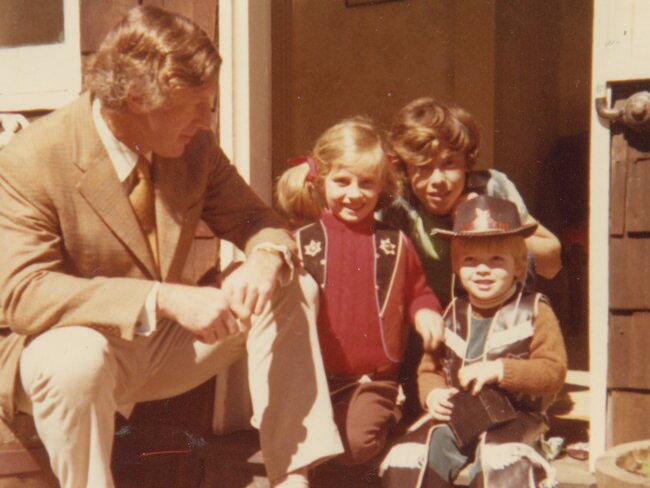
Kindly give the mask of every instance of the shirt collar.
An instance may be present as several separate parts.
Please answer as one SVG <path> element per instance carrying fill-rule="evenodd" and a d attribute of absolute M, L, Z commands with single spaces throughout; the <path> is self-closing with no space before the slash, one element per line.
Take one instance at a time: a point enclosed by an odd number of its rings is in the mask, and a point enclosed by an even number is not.
<path fill-rule="evenodd" d="M 120 182 L 125 182 L 132 172 L 138 159 L 139 155 L 115 137 L 109 128 L 101 113 L 101 103 L 99 99 L 95 98 L 92 105 L 92 117 L 101 141 L 108 154 Z"/>

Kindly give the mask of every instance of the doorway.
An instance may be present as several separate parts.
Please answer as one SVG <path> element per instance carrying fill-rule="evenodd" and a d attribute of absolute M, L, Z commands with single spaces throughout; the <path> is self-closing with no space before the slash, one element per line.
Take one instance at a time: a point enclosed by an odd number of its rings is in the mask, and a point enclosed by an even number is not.
<path fill-rule="evenodd" d="M 591 104 L 590 86 L 593 7 L 591 0 L 555 0 L 547 2 L 528 0 L 520 2 L 497 1 L 495 12 L 495 70 L 494 165 L 505 172 L 516 184 L 528 206 L 530 213 L 558 236 L 562 244 L 563 270 L 552 280 L 540 279 L 539 288 L 548 295 L 561 324 L 568 348 L 570 369 L 586 371 L 588 367 L 587 289 L 589 127 Z"/>
<path fill-rule="evenodd" d="M 506 173 L 520 191 L 531 214 L 562 239 L 564 269 L 551 281 L 540 280 L 539 288 L 549 296 L 562 325 L 568 343 L 570 368 L 584 371 L 588 370 L 587 282 L 588 242 L 588 176 L 593 0 L 569 0 L 471 1 L 405 0 L 348 8 L 342 0 L 325 0 L 318 3 L 280 0 L 272 7 L 272 67 L 273 77 L 272 128 L 273 176 L 278 177 L 290 157 L 307 153 L 320 133 L 335 122 L 356 114 L 369 115 L 381 128 L 388 128 L 400 107 L 418 97 L 429 96 L 457 103 L 471 112 L 481 125 L 480 168 L 493 167 Z"/>

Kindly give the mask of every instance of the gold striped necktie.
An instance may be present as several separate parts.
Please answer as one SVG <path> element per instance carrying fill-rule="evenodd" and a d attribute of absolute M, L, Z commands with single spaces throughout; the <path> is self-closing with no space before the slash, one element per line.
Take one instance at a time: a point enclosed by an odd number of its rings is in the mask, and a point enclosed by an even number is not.
<path fill-rule="evenodd" d="M 148 240 L 150 250 L 157 268 L 159 267 L 155 212 L 154 197 L 154 192 L 150 169 L 150 164 L 145 157 L 139 155 L 135 168 L 135 181 L 133 186 L 129 195 L 129 199 L 140 224 Z"/>

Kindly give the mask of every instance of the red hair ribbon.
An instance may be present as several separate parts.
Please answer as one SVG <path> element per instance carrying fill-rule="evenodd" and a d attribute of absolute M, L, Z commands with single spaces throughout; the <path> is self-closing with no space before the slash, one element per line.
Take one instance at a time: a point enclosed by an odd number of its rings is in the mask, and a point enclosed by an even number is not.
<path fill-rule="evenodd" d="M 316 182 L 319 178 L 317 164 L 315 160 L 310 156 L 299 156 L 288 160 L 288 166 L 291 167 L 299 165 L 305 163 L 309 166 L 309 170 L 306 177 L 306 181 L 311 182 Z"/>

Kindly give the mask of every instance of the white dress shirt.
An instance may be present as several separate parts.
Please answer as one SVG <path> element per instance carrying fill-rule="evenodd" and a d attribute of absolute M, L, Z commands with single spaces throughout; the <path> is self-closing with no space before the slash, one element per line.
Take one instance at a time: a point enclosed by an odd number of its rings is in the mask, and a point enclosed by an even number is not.
<path fill-rule="evenodd" d="M 105 149 L 115 170 L 119 180 L 125 188 L 126 195 L 130 191 L 133 184 L 133 179 L 132 175 L 139 155 L 133 151 L 115 137 L 109 128 L 101 114 L 101 103 L 99 99 L 94 99 L 92 107 L 92 115 L 97 131 Z M 135 335 L 148 335 L 152 333 L 156 330 L 157 320 L 156 312 L 157 294 L 160 283 L 156 282 L 148 295 L 138 318 L 138 325 L 135 331 Z M 149 154 L 143 156 L 148 159 L 152 156 Z"/>

